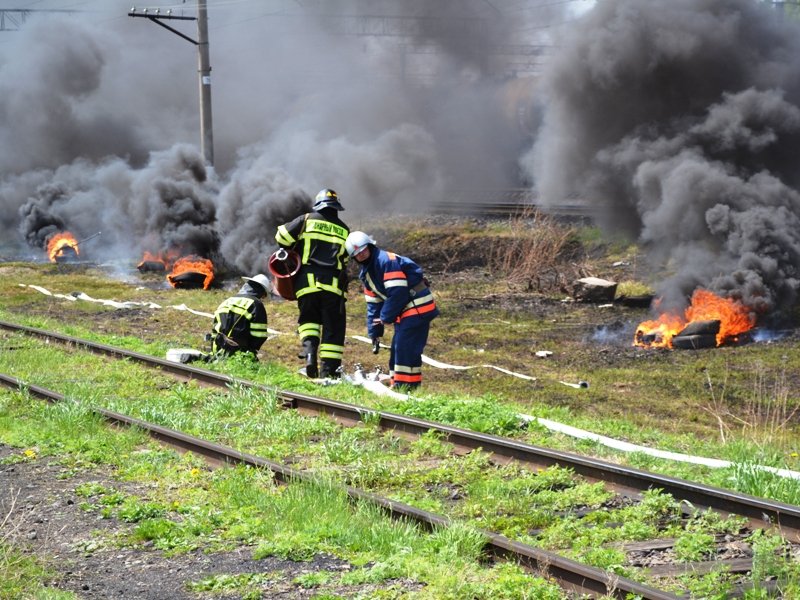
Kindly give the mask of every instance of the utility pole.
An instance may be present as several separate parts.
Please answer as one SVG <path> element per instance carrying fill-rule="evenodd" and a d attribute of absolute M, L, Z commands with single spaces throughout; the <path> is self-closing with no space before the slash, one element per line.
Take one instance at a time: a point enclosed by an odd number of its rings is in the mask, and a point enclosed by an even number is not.
<path fill-rule="evenodd" d="M 197 46 L 198 50 L 198 64 L 201 123 L 201 150 L 206 164 L 213 172 L 214 160 L 211 100 L 211 86 L 208 32 L 206 0 L 197 0 L 198 17 L 172 16 L 172 10 L 168 10 L 165 15 L 161 13 L 159 8 L 150 13 L 148 7 L 137 13 L 135 5 L 127 16 L 146 18 Z M 198 42 L 162 22 L 169 19 L 176 20 L 197 20 Z"/>
<path fill-rule="evenodd" d="M 777 20 L 781 24 L 784 20 L 785 6 L 785 2 L 782 0 L 777 0 L 772 2 L 775 7 Z"/>
<path fill-rule="evenodd" d="M 202 150 L 206 163 L 213 168 L 214 163 L 211 96 L 211 70 L 209 54 L 209 49 L 207 15 L 206 0 L 197 0 L 198 15 L 197 19 L 198 37 L 198 53 L 201 123 Z"/>

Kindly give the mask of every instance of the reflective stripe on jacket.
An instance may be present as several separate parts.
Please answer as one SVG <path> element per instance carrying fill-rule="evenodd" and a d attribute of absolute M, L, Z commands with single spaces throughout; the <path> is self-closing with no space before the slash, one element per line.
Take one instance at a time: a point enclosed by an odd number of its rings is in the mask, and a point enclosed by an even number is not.
<path fill-rule="evenodd" d="M 298 273 L 295 285 L 295 293 L 299 297 L 305 294 L 323 290 L 342 295 L 345 282 L 341 281 L 341 276 L 349 258 L 346 252 L 345 243 L 350 230 L 339 218 L 329 219 L 319 213 L 309 213 L 277 228 L 276 240 L 281 246 L 295 249 L 300 256 L 302 265 Z"/>
<path fill-rule="evenodd" d="M 256 297 L 245 294 L 239 294 L 225 300 L 215 312 L 213 329 L 214 333 L 221 333 L 237 342 L 243 349 L 259 350 L 268 336 L 266 311 L 261 300 Z"/>
<path fill-rule="evenodd" d="M 426 315 L 433 319 L 438 313 L 434 298 L 429 289 L 424 286 L 416 295 L 412 290 L 423 282 L 423 271 L 415 262 L 410 259 L 375 247 L 367 263 L 363 266 L 359 276 L 364 284 L 364 291 L 367 303 L 367 322 L 369 338 L 382 337 L 384 327 L 372 325 L 373 320 L 377 318 L 386 323 L 396 322 L 404 318 L 415 315 Z"/>

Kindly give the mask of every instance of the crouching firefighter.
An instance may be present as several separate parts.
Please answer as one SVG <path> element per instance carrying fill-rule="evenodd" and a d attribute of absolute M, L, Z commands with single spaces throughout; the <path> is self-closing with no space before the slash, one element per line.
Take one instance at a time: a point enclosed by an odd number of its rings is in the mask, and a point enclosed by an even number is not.
<path fill-rule="evenodd" d="M 271 286 L 268 278 L 261 273 L 252 277 L 245 277 L 245 282 L 237 294 L 225 300 L 215 312 L 212 339 L 212 352 L 214 356 L 223 355 L 229 356 L 237 352 L 247 352 L 255 356 L 268 336 L 267 313 L 262 301 L 267 294 Z"/>
<path fill-rule="evenodd" d="M 347 255 L 345 245 L 349 231 L 347 226 L 339 217 L 337 213 L 344 210 L 335 191 L 326 188 L 318 193 L 311 212 L 277 228 L 276 240 L 280 246 L 295 250 L 301 258 L 301 265 L 295 280 L 295 293 L 299 307 L 298 332 L 301 337 L 303 350 L 299 357 L 305 359 L 305 373 L 309 378 L 324 377 L 336 378 L 343 358 L 346 325 Z M 317 359 L 318 353 L 321 360 L 321 371 Z"/>
<path fill-rule="evenodd" d="M 361 265 L 360 278 L 363 283 L 367 304 L 367 332 L 375 347 L 378 339 L 383 336 L 385 324 L 394 324 L 394 333 L 391 345 L 389 364 L 392 386 L 418 387 L 422 380 L 422 354 L 427 341 L 431 322 L 439 312 L 421 268 L 408 258 L 377 248 L 375 241 L 364 232 L 354 231 L 348 237 L 346 243 L 347 253 Z"/>

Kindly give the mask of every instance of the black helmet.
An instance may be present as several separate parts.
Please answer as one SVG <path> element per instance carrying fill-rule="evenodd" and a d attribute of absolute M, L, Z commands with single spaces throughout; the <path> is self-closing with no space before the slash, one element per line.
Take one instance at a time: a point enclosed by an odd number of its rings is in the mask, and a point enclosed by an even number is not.
<path fill-rule="evenodd" d="M 332 208 L 338 211 L 345 211 L 344 207 L 340 204 L 337 193 L 331 189 L 322 189 L 317 195 L 313 206 L 313 210 L 317 211 L 324 208 Z"/>

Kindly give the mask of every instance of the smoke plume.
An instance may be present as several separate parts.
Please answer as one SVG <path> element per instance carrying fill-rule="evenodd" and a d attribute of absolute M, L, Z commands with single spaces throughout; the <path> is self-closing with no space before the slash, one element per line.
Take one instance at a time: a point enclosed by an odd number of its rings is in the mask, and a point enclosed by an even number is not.
<path fill-rule="evenodd" d="M 428 3 L 422 0 L 336 0 L 314 3 L 274 0 L 256 3 L 208 2 L 213 91 L 214 170 L 208 171 L 196 145 L 200 138 L 196 46 L 144 19 L 127 17 L 130 5 L 117 0 L 90 3 L 74 14 L 47 14 L 41 10 L 66 8 L 60 0 L 41 0 L 17 33 L 0 37 L 0 222 L 4 241 L 15 240 L 38 247 L 55 231 L 67 229 L 80 239 L 102 230 L 81 255 L 139 259 L 142 252 L 181 247 L 181 253 L 198 253 L 249 274 L 264 270 L 277 225 L 302 213 L 320 188 L 336 189 L 345 207 L 345 223 L 368 212 L 427 209 L 448 191 L 516 186 L 519 151 L 531 141 L 518 125 L 519 98 L 510 92 L 508 77 L 526 65 L 509 66 L 508 48 L 515 44 L 549 43 L 538 25 L 561 21 L 568 7 L 524 5 L 515 0 Z M 170 21 L 170 25 L 190 37 L 197 35 L 193 21 Z M 195 16 L 194 3 L 170 7 L 175 15 Z M 365 33 L 359 15 L 369 17 Z"/>
<path fill-rule="evenodd" d="M 794 303 L 800 283 L 800 174 L 795 165 L 800 146 L 800 32 L 796 26 L 778 23 L 764 4 L 743 0 L 677 0 L 665 4 L 641 0 L 608 0 L 597 4 L 563 40 L 564 46 L 546 76 L 548 102 L 543 129 L 534 149 L 523 159 L 543 198 L 556 202 L 573 193 L 605 208 L 605 223 L 638 237 L 655 263 L 675 273 L 659 286 L 665 299 L 660 308 L 679 308 L 697 286 L 740 300 L 758 314 Z"/>

